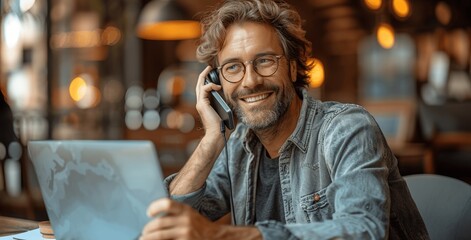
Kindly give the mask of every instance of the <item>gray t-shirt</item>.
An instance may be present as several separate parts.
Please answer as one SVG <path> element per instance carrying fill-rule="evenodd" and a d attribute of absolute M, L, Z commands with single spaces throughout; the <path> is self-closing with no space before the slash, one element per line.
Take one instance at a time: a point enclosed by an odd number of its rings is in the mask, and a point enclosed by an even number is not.
<path fill-rule="evenodd" d="M 279 168 L 279 159 L 270 159 L 267 155 L 265 149 L 260 162 L 258 176 L 256 197 L 255 214 L 255 221 L 274 220 L 285 223 L 284 210 L 282 199 L 281 189 L 280 185 Z"/>

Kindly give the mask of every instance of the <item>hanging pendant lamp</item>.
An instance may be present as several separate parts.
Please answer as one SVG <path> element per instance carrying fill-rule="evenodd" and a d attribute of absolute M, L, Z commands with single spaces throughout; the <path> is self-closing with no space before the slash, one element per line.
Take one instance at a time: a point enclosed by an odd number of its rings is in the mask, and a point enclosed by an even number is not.
<path fill-rule="evenodd" d="M 179 4 L 177 0 L 153 0 L 144 6 L 140 16 L 137 28 L 137 35 L 141 38 L 151 40 L 181 40 L 198 38 L 201 33 L 201 27 L 199 22 L 191 18 L 191 17 L 184 7 Z"/>

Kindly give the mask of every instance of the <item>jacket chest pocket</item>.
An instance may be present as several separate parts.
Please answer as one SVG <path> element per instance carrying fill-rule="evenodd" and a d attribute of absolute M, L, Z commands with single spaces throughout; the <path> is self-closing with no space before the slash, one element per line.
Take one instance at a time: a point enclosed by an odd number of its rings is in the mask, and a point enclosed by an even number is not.
<path fill-rule="evenodd" d="M 304 212 L 307 222 L 317 222 L 329 219 L 332 219 L 332 211 L 331 207 L 328 202 L 326 196 L 326 187 L 324 189 L 301 197 L 300 202 L 301 207 Z"/>

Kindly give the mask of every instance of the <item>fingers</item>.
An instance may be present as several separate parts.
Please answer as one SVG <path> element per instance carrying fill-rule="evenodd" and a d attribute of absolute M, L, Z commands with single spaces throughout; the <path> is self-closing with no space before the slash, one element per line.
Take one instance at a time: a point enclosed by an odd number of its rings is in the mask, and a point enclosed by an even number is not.
<path fill-rule="evenodd" d="M 203 126 L 205 129 L 205 133 L 213 137 L 218 136 L 213 133 L 220 133 L 220 122 L 221 120 L 219 116 L 213 108 L 210 103 L 209 97 L 211 90 L 220 90 L 222 87 L 213 83 L 204 84 L 204 80 L 208 74 L 212 69 L 209 65 L 203 70 L 199 76 L 198 81 L 196 87 L 196 94 L 197 98 L 196 109 L 200 115 Z"/>
<path fill-rule="evenodd" d="M 208 66 L 200 73 L 196 86 L 196 93 L 198 100 L 201 97 L 207 97 L 207 94 L 205 94 L 202 96 L 200 95 L 203 93 L 208 93 L 211 90 L 220 90 L 222 86 L 211 83 L 205 84 L 205 80 L 207 76 L 212 69 L 210 66 Z"/>
<path fill-rule="evenodd" d="M 168 229 L 164 229 L 157 231 L 147 232 L 143 233 L 139 240 L 159 240 L 176 239 L 183 234 L 184 229 L 178 228 L 166 228 Z"/>
<path fill-rule="evenodd" d="M 159 216 L 164 214 L 168 215 L 172 215 L 181 213 L 186 206 L 183 204 L 172 200 L 168 198 L 162 198 L 151 203 L 147 210 L 147 215 L 150 217 L 154 217 Z"/>
<path fill-rule="evenodd" d="M 175 201 L 168 198 L 162 198 L 151 203 L 147 210 L 147 215 L 150 217 L 157 217 L 146 224 L 142 231 L 142 235 L 140 240 L 151 239 L 175 239 L 177 229 L 175 227 L 179 224 L 175 224 L 182 222 L 182 218 L 180 214 L 184 212 L 187 206 L 181 203 Z"/>
<path fill-rule="evenodd" d="M 148 208 L 147 213 L 150 217 L 161 216 L 153 219 L 153 220 L 146 224 L 142 231 L 142 234 L 139 240 L 154 239 L 176 239 L 182 236 L 188 236 L 191 228 L 191 218 L 197 216 L 194 216 L 192 208 L 186 205 L 167 198 L 163 198 L 153 202 Z M 191 239 L 190 237 L 185 239 Z"/>
<path fill-rule="evenodd" d="M 200 74 L 198 78 L 197 85 L 197 86 L 201 86 L 204 85 L 204 81 L 209 72 L 212 70 L 211 66 L 207 66 Z"/>
<path fill-rule="evenodd" d="M 175 227 L 177 222 L 180 222 L 179 217 L 171 216 L 165 216 L 163 217 L 157 218 L 151 221 L 143 228 L 142 233 L 144 235 L 157 231 L 162 230 L 168 229 L 174 227 Z"/>
<path fill-rule="evenodd" d="M 148 212 L 149 216 L 155 216 L 163 213 L 167 213 L 165 215 L 152 219 L 142 230 L 141 240 L 152 239 L 183 239 L 187 240 L 204 239 L 209 239 L 214 236 L 214 231 L 216 230 L 217 226 L 189 206 L 166 198 L 165 199 L 161 199 L 154 202 L 149 206 Z"/>

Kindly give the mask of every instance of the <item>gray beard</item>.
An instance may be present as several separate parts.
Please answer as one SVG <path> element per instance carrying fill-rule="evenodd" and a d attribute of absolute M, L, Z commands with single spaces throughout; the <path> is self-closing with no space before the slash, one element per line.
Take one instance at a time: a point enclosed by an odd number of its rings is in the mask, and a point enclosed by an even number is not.
<path fill-rule="evenodd" d="M 258 110 L 258 114 L 263 114 L 263 118 L 257 118 L 262 120 L 253 119 L 249 116 L 238 106 L 231 106 L 239 120 L 250 128 L 256 131 L 266 130 L 279 124 L 282 119 L 284 118 L 289 106 L 295 95 L 294 87 L 291 89 L 286 89 L 279 96 L 279 88 L 276 89 L 275 94 L 277 94 L 277 101 L 273 109 L 266 109 L 262 107 Z"/>

